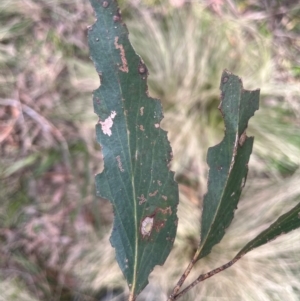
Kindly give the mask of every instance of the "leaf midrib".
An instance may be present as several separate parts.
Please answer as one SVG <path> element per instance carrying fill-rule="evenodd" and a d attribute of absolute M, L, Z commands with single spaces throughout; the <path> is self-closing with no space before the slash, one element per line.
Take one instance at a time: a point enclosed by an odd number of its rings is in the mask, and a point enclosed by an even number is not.
<path fill-rule="evenodd" d="M 136 197 L 136 192 L 135 187 L 133 170 L 132 155 L 130 145 L 130 140 L 128 126 L 128 121 L 124 108 L 122 111 L 124 118 L 126 122 L 126 131 L 127 143 L 130 165 L 131 181 L 133 198 L 132 203 L 133 203 L 134 211 L 135 236 L 135 246 L 134 250 L 136 255 L 138 252 L 138 240 L 137 231 L 138 227 L 137 216 L 137 207 L 135 203 Z M 134 264 L 132 284 L 130 291 L 133 292 L 135 291 L 136 283 L 137 261 L 137 254 L 134 258 Z M 116 71 L 116 76 L 119 80 L 117 84 L 118 86 L 121 99 L 120 98 L 120 102 L 121 104 L 122 100 L 123 91 L 120 83 L 121 81 L 119 74 L 119 71 Z M 109 43 L 109 45 L 110 51 L 109 51 L 111 58 L 115 65 L 119 64 L 117 63 L 115 59 L 114 53 L 114 49 L 111 43 Z M 103 22 L 105 23 L 106 29 L 109 33 L 110 28 L 111 27 L 107 25 L 106 18 L 103 18 Z M 129 242 L 130 240 L 127 234 L 127 238 Z M 123 149 L 123 145 L 121 142 L 121 146 Z M 117 214 L 120 215 L 117 209 Z M 123 228 L 125 229 L 123 223 L 122 224 Z M 119 133 L 117 129 L 117 131 L 119 137 Z M 118 141 L 121 141 L 120 137 Z M 128 232 L 124 231 L 124 234 Z M 118 219 L 121 221 L 121 218 Z M 134 140 L 137 141 L 137 139 Z"/>

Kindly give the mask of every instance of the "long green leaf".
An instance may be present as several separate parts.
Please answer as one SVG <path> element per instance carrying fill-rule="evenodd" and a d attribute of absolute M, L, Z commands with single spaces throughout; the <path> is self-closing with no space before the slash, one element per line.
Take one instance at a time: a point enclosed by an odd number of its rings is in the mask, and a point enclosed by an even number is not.
<path fill-rule="evenodd" d="M 248 169 L 248 164 L 253 144 L 253 137 L 246 137 L 246 130 L 249 119 L 252 117 L 259 106 L 259 90 L 251 91 L 244 90 L 240 78 L 225 70 L 222 75 L 221 83 L 220 87 L 221 91 L 221 103 L 219 107 L 224 119 L 225 125 L 225 135 L 221 143 L 209 149 L 207 159 L 209 167 L 208 187 L 208 191 L 204 198 L 201 227 L 201 240 L 197 256 L 197 260 L 209 254 L 213 246 L 220 242 L 225 233 L 225 230 L 231 222 L 240 197 L 241 192 L 246 180 Z"/>
<path fill-rule="evenodd" d="M 300 227 L 300 203 L 289 211 L 281 216 L 272 224 L 265 230 L 243 247 L 241 251 L 237 254 L 235 258 L 241 257 L 250 251 L 256 248 L 265 244 L 270 241 L 275 239 L 279 236 L 287 233 Z"/>
<path fill-rule="evenodd" d="M 160 122 L 163 116 L 160 100 L 149 98 L 147 88 L 147 68 L 141 59 L 135 52 L 128 39 L 128 32 L 121 19 L 121 15 L 116 2 L 112 0 L 90 0 L 96 14 L 97 21 L 89 30 L 89 38 L 90 52 L 101 81 L 101 86 L 94 93 L 94 109 L 99 118 L 99 122 L 96 127 L 97 139 L 101 145 L 104 158 L 104 171 L 96 176 L 96 186 L 98 195 L 111 201 L 115 215 L 111 243 L 116 252 L 116 258 L 121 269 L 128 282 L 130 293 L 129 300 L 134 300 L 139 293 L 148 283 L 148 277 L 155 265 L 162 265 L 166 259 L 172 247 L 176 233 L 177 221 L 178 188 L 174 178 L 174 173 L 169 170 L 169 165 L 172 155 L 166 132 L 160 128 Z"/>

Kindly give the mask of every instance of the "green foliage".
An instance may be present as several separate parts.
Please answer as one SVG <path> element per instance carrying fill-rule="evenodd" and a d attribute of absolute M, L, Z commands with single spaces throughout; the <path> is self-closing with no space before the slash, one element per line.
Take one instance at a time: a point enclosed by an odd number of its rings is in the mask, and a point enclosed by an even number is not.
<path fill-rule="evenodd" d="M 253 142 L 253 137 L 247 137 L 246 132 L 248 121 L 253 115 L 258 108 L 259 102 L 259 91 L 247 91 L 243 89 L 241 81 L 238 77 L 224 70 L 221 81 L 221 103 L 219 107 L 225 122 L 225 136 L 221 143 L 209 149 L 207 157 L 207 161 L 210 168 L 208 178 L 208 192 L 204 197 L 201 232 L 201 240 L 198 259 L 199 259 L 209 254 L 213 246 L 221 240 L 225 233 L 225 229 L 229 226 L 233 218 L 241 193 L 246 181 L 248 169 L 248 164 L 252 150 Z"/>
<path fill-rule="evenodd" d="M 90 101 L 92 91 L 99 86 L 99 78 L 90 59 L 86 35 L 88 25 L 94 23 L 94 13 L 89 1 L 3 0 L 0 4 L 0 236 L 1 271 L 0 295 L 4 301 L 37 299 L 48 301 L 93 300 L 112 299 L 115 292 L 122 295 L 114 299 L 124 299 L 128 293 L 127 284 L 115 260 L 115 253 L 109 242 L 110 229 L 113 221 L 112 207 L 110 203 L 95 196 L 94 175 L 102 170 L 103 162 L 99 146 L 95 138 L 95 124 L 97 119 Z M 224 3 L 219 14 L 206 1 L 188 2 L 180 1 L 122 0 L 122 18 L 129 30 L 131 43 L 146 64 L 150 74 L 148 81 L 150 95 L 161 99 L 164 110 L 162 128 L 167 129 L 174 156 L 171 167 L 180 185 L 179 223 L 174 247 L 163 267 L 156 267 L 149 279 L 150 283 L 137 299 L 164 301 L 194 253 L 199 243 L 199 226 L 202 207 L 202 197 L 206 190 L 208 166 L 206 162 L 207 148 L 222 140 L 224 128 L 223 119 L 218 109 L 220 76 L 225 67 L 243 77 L 244 86 L 250 89 L 261 87 L 260 109 L 250 121 L 247 135 L 255 137 L 246 185 L 233 220 L 221 242 L 213 247 L 212 252 L 195 265 L 189 276 L 192 281 L 202 272 L 211 270 L 234 257 L 238 251 L 262 230 L 267 228 L 279 216 L 299 202 L 300 189 L 299 156 L 300 143 L 299 128 L 299 76 L 298 63 L 299 3 L 280 1 L 280 8 L 274 1 L 267 6 L 256 0 L 241 7 L 238 1 L 229 6 Z M 251 252 L 237 264 L 218 276 L 217 281 L 207 281 L 196 287 L 183 297 L 185 301 L 221 299 L 228 300 L 279 300 L 296 301 L 300 299 L 298 284 L 299 272 L 300 232 L 294 231 Z M 62 289 L 70 292 L 69 296 L 60 293 Z M 258 3 L 259 11 L 253 9 L 253 3 Z M 68 169 L 66 157 L 71 164 Z"/>
<path fill-rule="evenodd" d="M 97 140 L 101 144 L 104 160 L 104 171 L 96 176 L 97 194 L 111 202 L 115 214 L 113 231 L 111 237 L 112 246 L 116 249 L 116 258 L 129 286 L 129 300 L 133 301 L 147 284 L 149 275 L 156 264 L 163 264 L 169 254 L 176 234 L 177 220 L 178 189 L 173 179 L 174 174 L 168 168 L 171 158 L 171 151 L 166 134 L 160 127 L 162 112 L 160 102 L 147 96 L 147 67 L 133 49 L 128 39 L 128 32 L 123 23 L 116 1 L 102 1 L 90 0 L 96 14 L 97 21 L 89 30 L 89 42 L 91 55 L 102 84 L 94 93 L 94 109 L 100 120 L 96 126 Z M 253 145 L 253 137 L 247 137 L 246 132 L 249 120 L 258 108 L 259 98 L 259 90 L 251 91 L 244 90 L 240 78 L 225 70 L 221 79 L 221 103 L 219 107 L 225 122 L 225 137 L 218 145 L 209 149 L 207 159 L 209 167 L 208 191 L 204 198 L 201 231 L 201 242 L 190 264 L 174 289 L 168 300 L 176 300 L 198 283 L 231 266 L 246 253 L 283 233 L 288 232 L 300 226 L 299 217 L 299 205 L 281 217 L 273 224 L 243 248 L 232 261 L 199 277 L 185 289 L 178 292 L 194 265 L 196 261 L 208 255 L 215 244 L 219 243 L 225 234 L 225 230 L 231 222 L 247 177 L 249 161 Z"/>

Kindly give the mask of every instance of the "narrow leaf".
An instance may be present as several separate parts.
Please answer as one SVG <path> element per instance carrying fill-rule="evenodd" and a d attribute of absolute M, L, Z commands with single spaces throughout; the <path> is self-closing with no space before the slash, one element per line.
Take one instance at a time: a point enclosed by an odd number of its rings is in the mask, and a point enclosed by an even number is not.
<path fill-rule="evenodd" d="M 221 90 L 221 103 L 219 107 L 225 122 L 225 135 L 221 143 L 209 149 L 207 157 L 207 162 L 209 166 L 208 191 L 204 198 L 201 227 L 201 240 L 197 260 L 209 254 L 213 246 L 220 242 L 225 233 L 225 230 L 231 222 L 247 177 L 249 157 L 252 151 L 254 137 L 246 137 L 246 129 L 250 118 L 252 117 L 259 106 L 259 90 L 251 91 L 244 90 L 240 78 L 225 70 L 222 75 L 220 88 Z"/>
<path fill-rule="evenodd" d="M 128 32 L 121 19 L 121 15 L 115 0 L 90 0 L 96 14 L 97 21 L 89 30 L 89 38 L 90 52 L 101 81 L 101 86 L 94 93 L 94 109 L 100 120 L 96 126 L 97 140 L 101 145 L 104 158 L 104 171 L 96 176 L 96 186 L 98 195 L 111 201 L 115 213 L 111 242 L 116 252 L 116 259 L 128 283 L 130 292 L 129 300 L 134 300 L 139 293 L 148 284 L 148 277 L 155 265 L 162 265 L 166 259 L 172 247 L 176 233 L 177 221 L 178 188 L 174 178 L 174 173 L 169 170 L 169 165 L 172 155 L 166 132 L 160 128 L 160 122 L 163 116 L 160 100 L 149 98 L 147 88 L 147 68 L 141 59 L 135 52 L 128 39 Z"/>
<path fill-rule="evenodd" d="M 272 224 L 265 230 L 243 247 L 241 251 L 237 254 L 235 258 L 241 257 L 250 251 L 256 248 L 265 244 L 270 241 L 275 239 L 279 236 L 287 233 L 300 227 L 300 203 L 289 211 L 281 216 Z"/>

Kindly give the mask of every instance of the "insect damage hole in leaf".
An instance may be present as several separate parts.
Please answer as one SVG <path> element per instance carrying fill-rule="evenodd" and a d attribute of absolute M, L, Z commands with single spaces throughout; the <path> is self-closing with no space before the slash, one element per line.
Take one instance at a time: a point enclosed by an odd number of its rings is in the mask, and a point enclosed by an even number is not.
<path fill-rule="evenodd" d="M 94 93 L 94 109 L 100 120 L 96 127 L 97 140 L 102 148 L 104 164 L 103 172 L 96 176 L 97 195 L 109 200 L 112 204 L 114 212 L 114 221 L 112 234 L 110 240 L 112 245 L 115 249 L 117 261 L 127 281 L 129 288 L 129 300 L 134 301 L 136 297 L 148 283 L 148 276 L 156 265 L 162 265 L 171 251 L 176 233 L 178 196 L 178 187 L 174 179 L 174 173 L 168 169 L 172 156 L 167 133 L 159 127 L 163 115 L 160 101 L 148 96 L 147 81 L 148 70 L 142 60 L 134 51 L 129 41 L 127 28 L 121 21 L 121 16 L 116 0 L 90 0 L 96 15 L 96 22 L 88 32 L 88 36 L 91 56 L 97 71 L 101 76 L 101 85 Z"/>

